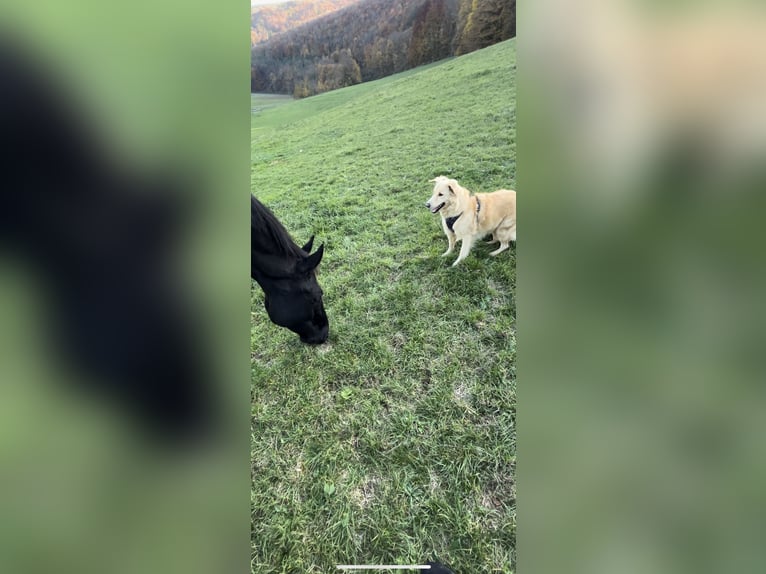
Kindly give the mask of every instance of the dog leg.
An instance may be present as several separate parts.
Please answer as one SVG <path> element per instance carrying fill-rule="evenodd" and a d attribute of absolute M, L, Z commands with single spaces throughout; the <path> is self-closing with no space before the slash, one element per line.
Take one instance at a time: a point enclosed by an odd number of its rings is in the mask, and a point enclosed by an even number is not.
<path fill-rule="evenodd" d="M 458 257 L 452 265 L 454 267 L 467 257 L 473 245 L 474 239 L 473 237 L 465 237 L 462 241 L 461 249 Z"/>
<path fill-rule="evenodd" d="M 456 243 L 454 238 L 450 236 L 449 238 L 448 236 L 449 244 L 448 248 L 442 255 L 442 257 L 448 256 L 449 254 L 453 252 Z"/>
<path fill-rule="evenodd" d="M 448 248 L 442 255 L 443 258 L 453 252 L 456 243 L 455 234 L 447 229 L 445 229 L 445 233 L 448 239 Z"/>
<path fill-rule="evenodd" d="M 509 243 L 505 241 L 501 241 L 500 243 L 500 247 L 494 251 L 490 252 L 489 255 L 494 256 L 495 256 L 507 249 L 508 249 L 509 245 Z"/>

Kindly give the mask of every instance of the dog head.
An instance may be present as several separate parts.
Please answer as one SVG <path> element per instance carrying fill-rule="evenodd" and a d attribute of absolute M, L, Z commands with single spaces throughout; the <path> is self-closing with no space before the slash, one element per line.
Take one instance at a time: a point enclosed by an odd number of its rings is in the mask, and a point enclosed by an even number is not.
<path fill-rule="evenodd" d="M 430 181 L 435 184 L 432 196 L 424 205 L 434 214 L 445 208 L 448 208 L 455 202 L 459 187 L 456 180 L 448 178 L 444 176 L 439 176 Z"/>

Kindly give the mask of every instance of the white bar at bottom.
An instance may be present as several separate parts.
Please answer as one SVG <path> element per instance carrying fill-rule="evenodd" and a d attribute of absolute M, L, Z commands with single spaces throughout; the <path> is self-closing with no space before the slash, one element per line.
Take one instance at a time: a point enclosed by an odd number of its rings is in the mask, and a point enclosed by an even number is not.
<path fill-rule="evenodd" d="M 336 569 L 343 570 L 385 570 L 408 569 L 415 569 L 424 570 L 431 569 L 431 565 L 338 565 Z"/>

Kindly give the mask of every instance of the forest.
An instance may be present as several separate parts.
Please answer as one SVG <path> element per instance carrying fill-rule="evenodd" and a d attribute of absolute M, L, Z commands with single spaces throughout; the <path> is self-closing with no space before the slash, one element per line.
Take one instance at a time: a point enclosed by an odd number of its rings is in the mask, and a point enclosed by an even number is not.
<path fill-rule="evenodd" d="M 360 0 L 293 0 L 293 1 L 277 4 L 262 5 L 251 7 L 251 20 L 250 24 L 251 38 L 251 45 L 267 40 L 277 34 L 359 1 Z"/>
<path fill-rule="evenodd" d="M 516 36 L 515 0 L 362 0 L 356 3 L 308 22 L 251 47 L 251 91 L 287 94 L 300 98 L 380 78 L 431 62 L 477 50 Z"/>

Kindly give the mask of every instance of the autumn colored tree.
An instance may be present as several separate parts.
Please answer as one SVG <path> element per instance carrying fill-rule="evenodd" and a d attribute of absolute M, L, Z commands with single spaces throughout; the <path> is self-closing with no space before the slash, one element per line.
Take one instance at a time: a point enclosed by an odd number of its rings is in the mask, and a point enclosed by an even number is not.
<path fill-rule="evenodd" d="M 251 45 L 265 41 L 275 35 L 286 31 L 297 26 L 338 10 L 357 2 L 359 0 L 293 0 L 293 1 L 270 5 L 259 5 L 251 7 Z"/>
<path fill-rule="evenodd" d="M 418 9 L 412 28 L 412 36 L 408 52 L 408 66 L 413 67 L 442 59 L 451 55 L 451 43 L 455 32 L 456 14 L 456 3 L 445 0 L 429 0 Z"/>
<path fill-rule="evenodd" d="M 460 35 L 457 40 L 455 54 L 459 55 L 483 48 L 509 38 L 515 36 L 515 24 L 516 20 L 515 9 L 516 4 L 515 0 L 461 0 L 460 14 L 465 20 L 463 26 L 459 25 Z"/>
<path fill-rule="evenodd" d="M 272 37 L 267 41 L 251 46 L 251 91 L 283 93 L 301 97 L 380 78 L 420 65 L 487 46 L 515 35 L 515 0 L 359 0 L 359 2 Z"/>

